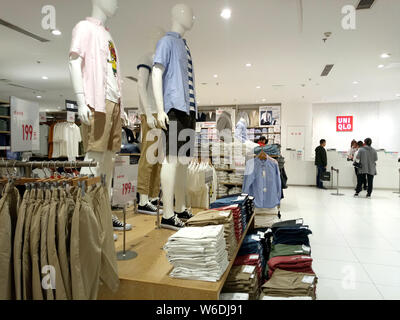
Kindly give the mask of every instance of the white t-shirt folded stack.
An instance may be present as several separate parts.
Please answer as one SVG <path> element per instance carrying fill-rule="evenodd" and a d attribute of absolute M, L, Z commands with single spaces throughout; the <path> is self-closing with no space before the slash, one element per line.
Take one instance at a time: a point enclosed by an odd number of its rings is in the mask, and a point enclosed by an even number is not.
<path fill-rule="evenodd" d="M 214 282 L 218 281 L 222 277 L 228 266 L 228 254 L 226 248 L 226 243 L 224 237 L 224 225 L 216 225 L 218 226 L 194 227 L 188 227 L 180 230 L 170 237 L 164 248 L 167 252 L 167 260 L 174 266 L 173 270 L 170 274 L 171 277 L 180 279 L 195 280 Z"/>

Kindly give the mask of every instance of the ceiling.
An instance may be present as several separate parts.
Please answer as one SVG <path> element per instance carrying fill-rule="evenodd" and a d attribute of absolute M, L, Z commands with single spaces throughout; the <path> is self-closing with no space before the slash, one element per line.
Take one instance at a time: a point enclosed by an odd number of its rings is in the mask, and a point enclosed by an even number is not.
<path fill-rule="evenodd" d="M 400 61 L 400 44 L 398 40 L 400 27 L 400 0 L 377 0 L 371 9 L 357 11 L 357 30 L 344 30 L 341 25 L 343 5 L 357 5 L 359 0 L 303 0 L 303 24 L 301 20 L 299 0 L 181 0 L 192 6 L 196 17 L 194 28 L 185 35 L 191 49 L 195 67 L 197 94 L 200 105 L 249 104 L 268 102 L 272 103 L 292 101 L 323 102 L 393 100 L 400 91 L 400 68 L 378 69 L 377 65 Z M 2 44 L 0 55 L 0 79 L 6 79 L 10 82 L 0 81 L 0 98 L 15 95 L 22 98 L 35 99 L 37 95 L 42 95 L 41 104 L 51 107 L 62 106 L 65 99 L 74 99 L 68 71 L 68 54 L 72 30 L 75 24 L 91 14 L 91 0 L 0 0 L 0 18 L 50 40 L 50 43 L 42 43 L 0 26 L 0 37 Z M 119 11 L 108 23 L 119 51 L 123 76 L 137 76 L 137 60 L 150 49 L 148 39 L 153 28 L 159 26 L 167 30 L 170 26 L 170 10 L 179 0 L 119 0 Z M 41 28 L 41 7 L 50 4 L 55 5 L 57 28 L 62 31 L 62 36 L 57 37 Z M 126 106 L 136 108 L 138 99 L 136 82 L 124 79 L 123 90 Z M 220 17 L 220 11 L 226 7 L 232 8 L 232 18 L 226 21 Z M 320 74 L 326 64 L 336 64 L 328 77 L 322 78 Z M 333 33 L 326 43 L 322 42 L 323 34 L 328 31 Z M 379 55 L 384 52 L 392 53 L 391 58 L 382 60 Z M 10 87 L 9 83 L 21 85 L 35 90 Z M 245 67 L 246 63 L 252 63 L 252 68 Z M 50 80 L 41 80 L 45 74 Z M 352 81 L 360 81 L 356 86 Z"/>

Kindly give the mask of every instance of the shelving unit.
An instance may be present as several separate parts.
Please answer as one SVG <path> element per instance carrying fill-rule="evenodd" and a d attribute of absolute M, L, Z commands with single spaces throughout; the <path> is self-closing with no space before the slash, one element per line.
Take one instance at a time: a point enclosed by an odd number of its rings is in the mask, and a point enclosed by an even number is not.
<path fill-rule="evenodd" d="M 10 138 L 11 130 L 10 132 L 11 128 L 10 120 L 11 122 L 10 109 L 10 102 L 2 101 L 0 101 L 0 121 L 3 122 L 7 122 L 6 126 L 8 130 L 1 130 L 0 133 L 2 144 L 0 147 L 0 156 L 3 158 L 7 158 L 7 151 L 11 149 L 11 136 Z"/>

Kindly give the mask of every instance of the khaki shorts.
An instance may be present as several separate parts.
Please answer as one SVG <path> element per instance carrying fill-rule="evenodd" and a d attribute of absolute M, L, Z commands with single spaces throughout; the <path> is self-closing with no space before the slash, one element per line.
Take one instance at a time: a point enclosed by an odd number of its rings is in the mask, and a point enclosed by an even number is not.
<path fill-rule="evenodd" d="M 82 123 L 82 138 L 85 152 L 100 152 L 111 151 L 116 152 L 121 150 L 122 133 L 122 124 L 119 104 L 106 100 L 106 113 L 98 112 L 91 108 L 92 112 L 92 116 L 90 119 L 90 124 L 89 126 Z"/>

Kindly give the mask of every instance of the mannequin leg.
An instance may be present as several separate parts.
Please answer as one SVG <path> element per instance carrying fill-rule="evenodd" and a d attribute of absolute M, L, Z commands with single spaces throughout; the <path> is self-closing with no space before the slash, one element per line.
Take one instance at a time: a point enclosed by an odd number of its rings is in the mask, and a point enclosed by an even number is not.
<path fill-rule="evenodd" d="M 170 163 L 166 162 L 163 163 L 161 171 L 161 183 L 163 194 L 162 201 L 163 199 L 163 216 L 165 219 L 169 219 L 174 216 L 174 204 L 173 206 L 174 200 L 174 188 L 176 180 L 181 180 L 176 178 L 177 168 L 178 165 L 176 161 Z"/>
<path fill-rule="evenodd" d="M 180 178 L 175 180 L 175 188 L 174 192 L 175 196 L 175 210 L 177 213 L 181 213 L 185 211 L 187 209 L 186 204 L 186 184 L 188 165 L 184 165 L 181 162 L 177 164 L 177 169 L 176 176 Z"/>

